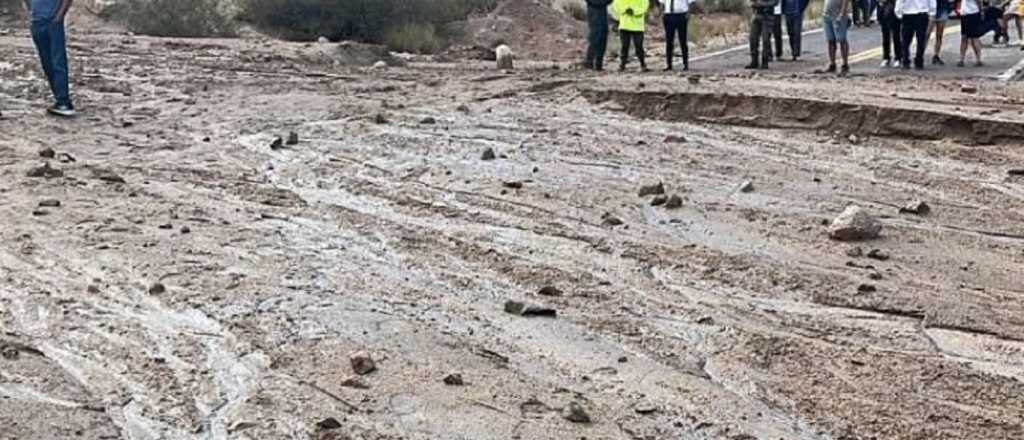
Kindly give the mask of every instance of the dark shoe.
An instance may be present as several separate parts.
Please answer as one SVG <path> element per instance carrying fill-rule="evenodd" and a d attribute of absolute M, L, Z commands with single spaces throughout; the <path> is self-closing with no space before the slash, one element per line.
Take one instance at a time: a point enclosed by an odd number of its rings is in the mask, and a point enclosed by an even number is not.
<path fill-rule="evenodd" d="M 917 70 L 922 71 L 924 70 L 924 64 L 922 63 L 916 63 L 914 67 L 916 71 Z"/>
<path fill-rule="evenodd" d="M 645 73 L 649 72 L 649 70 L 647 66 L 642 64 L 640 72 Z"/>
<path fill-rule="evenodd" d="M 665 72 L 670 72 L 674 69 L 673 68 L 672 66 L 668 66 L 662 70 Z"/>
<path fill-rule="evenodd" d="M 979 61 L 975 63 L 975 67 L 984 67 L 984 63 L 983 63 Z"/>
<path fill-rule="evenodd" d="M 78 115 L 73 106 L 68 104 L 59 104 L 61 105 L 56 105 L 47 109 L 47 112 L 52 115 L 61 117 L 66 118 L 72 118 Z"/>
<path fill-rule="evenodd" d="M 626 69 L 626 65 L 624 64 L 620 64 L 619 69 L 620 72 L 624 72 Z"/>
<path fill-rule="evenodd" d="M 760 67 L 758 63 L 750 63 L 744 67 L 744 69 L 751 70 L 757 69 Z"/>
<path fill-rule="evenodd" d="M 827 70 L 826 68 L 826 73 L 836 73 L 837 69 L 837 66 L 834 64 L 829 64 Z"/>
<path fill-rule="evenodd" d="M 684 71 L 688 71 L 690 70 L 688 65 L 684 65 L 683 70 Z"/>
<path fill-rule="evenodd" d="M 939 56 L 935 55 L 932 60 L 932 64 L 935 65 L 941 66 L 945 65 L 945 64 L 942 59 Z"/>
<path fill-rule="evenodd" d="M 956 64 L 956 67 L 961 68 L 965 67 L 965 65 L 964 61 L 961 61 Z"/>
<path fill-rule="evenodd" d="M 850 70 L 849 66 L 844 64 L 841 68 L 840 74 L 842 75 L 846 75 L 848 74 Z"/>

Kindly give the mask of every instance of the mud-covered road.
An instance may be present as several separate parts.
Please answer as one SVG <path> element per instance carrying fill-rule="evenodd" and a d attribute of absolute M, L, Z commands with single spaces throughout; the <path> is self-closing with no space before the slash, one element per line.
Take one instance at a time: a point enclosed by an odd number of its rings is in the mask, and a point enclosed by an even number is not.
<path fill-rule="evenodd" d="M 73 46 L 81 117 L 68 123 L 43 116 L 44 90 L 27 37 L 0 37 L 0 438 L 5 439 L 838 439 L 1023 439 L 1024 435 L 1024 175 L 1024 93 L 1016 84 L 803 76 L 596 76 L 535 66 L 505 76 L 480 65 L 421 63 L 381 70 L 341 68 L 288 56 L 309 47 L 252 41 L 177 41 L 85 34 Z M 881 239 L 860 243 L 831 242 L 825 224 L 851 204 L 861 206 L 885 223 Z M 682 203 L 675 210 L 638 195 L 641 186 L 660 183 Z M 556 309 L 555 318 L 506 314 L 509 299 Z M 377 370 L 356 376 L 349 358 L 359 350 L 372 355 Z M 901 214 L 899 208 L 917 199 L 931 206 L 928 215 Z M 271 149 L 272 142 L 296 132 L 299 143 Z M 56 170 L 28 177 L 44 161 Z"/>

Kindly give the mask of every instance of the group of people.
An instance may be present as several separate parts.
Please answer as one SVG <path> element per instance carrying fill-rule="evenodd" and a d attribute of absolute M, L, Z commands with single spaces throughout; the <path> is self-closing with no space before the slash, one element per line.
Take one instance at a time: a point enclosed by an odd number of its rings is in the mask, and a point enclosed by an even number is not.
<path fill-rule="evenodd" d="M 976 66 L 982 66 L 981 36 L 994 31 L 996 42 L 1009 40 L 1008 26 L 1011 19 L 1016 23 L 1019 38 L 1024 41 L 1021 19 L 1024 14 L 1024 0 L 1011 0 L 1001 6 L 990 2 L 997 0 L 824 0 L 822 24 L 828 47 L 828 72 L 848 73 L 850 49 L 847 33 L 852 26 L 871 26 L 875 15 L 881 27 L 883 55 L 882 67 L 895 67 L 924 69 L 929 37 L 935 36 L 935 50 L 931 61 L 933 65 L 944 65 L 941 55 L 946 23 L 955 15 L 961 22 L 960 68 L 964 66 L 968 52 L 973 51 Z M 630 59 L 630 50 L 634 49 L 642 71 L 648 71 L 643 44 L 648 16 L 652 11 L 661 14 L 666 37 L 666 70 L 673 70 L 676 41 L 680 44 L 683 70 L 689 70 L 688 24 L 691 8 L 696 0 L 586 0 L 590 30 L 589 43 L 584 68 L 603 71 L 610 22 L 609 5 L 616 18 L 621 41 L 620 70 L 625 70 Z M 783 57 L 782 29 L 785 25 L 792 60 L 797 61 L 802 53 L 803 24 L 809 0 L 749 0 L 752 11 L 749 32 L 750 62 L 746 69 L 767 69 L 772 61 Z M 915 52 L 911 53 L 912 44 L 916 41 Z"/>

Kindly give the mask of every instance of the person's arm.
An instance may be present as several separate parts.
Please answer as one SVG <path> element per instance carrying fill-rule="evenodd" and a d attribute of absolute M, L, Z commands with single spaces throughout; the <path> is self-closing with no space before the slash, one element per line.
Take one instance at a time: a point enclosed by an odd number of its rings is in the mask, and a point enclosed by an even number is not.
<path fill-rule="evenodd" d="M 62 0 L 60 9 L 55 17 L 55 21 L 59 22 L 63 22 L 74 1 L 75 0 Z"/>
<path fill-rule="evenodd" d="M 648 12 L 650 8 L 650 0 L 645 0 L 640 2 L 639 9 L 634 11 L 634 15 L 639 17 L 641 16 L 645 16 Z"/>
<path fill-rule="evenodd" d="M 937 4 L 936 0 L 929 0 L 929 16 L 933 18 L 935 18 L 937 14 Z"/>

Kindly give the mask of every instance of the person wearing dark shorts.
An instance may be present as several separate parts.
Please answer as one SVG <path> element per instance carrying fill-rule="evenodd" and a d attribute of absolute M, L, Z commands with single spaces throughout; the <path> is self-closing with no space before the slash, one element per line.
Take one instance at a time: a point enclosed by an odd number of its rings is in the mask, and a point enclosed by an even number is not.
<path fill-rule="evenodd" d="M 827 69 L 827 73 L 835 73 L 837 69 L 836 62 L 837 49 L 841 51 L 842 61 L 841 74 L 846 75 L 849 71 L 849 53 L 848 32 L 852 21 L 850 16 L 851 0 L 824 0 L 823 26 L 828 46 L 829 65 Z"/>
<path fill-rule="evenodd" d="M 961 35 L 960 60 L 956 66 L 964 68 L 966 55 L 969 47 L 973 50 L 976 60 L 975 66 L 982 66 L 980 38 L 985 34 L 979 0 L 960 0 L 958 12 L 961 18 Z"/>
<path fill-rule="evenodd" d="M 912 64 L 916 70 L 924 70 L 924 56 L 927 50 L 928 38 L 929 18 L 934 16 L 936 12 L 936 0 L 896 0 L 895 13 L 901 20 L 901 40 L 904 59 L 901 64 L 904 69 L 909 69 L 911 65 L 910 52 L 911 41 L 916 40 L 916 49 Z"/>

